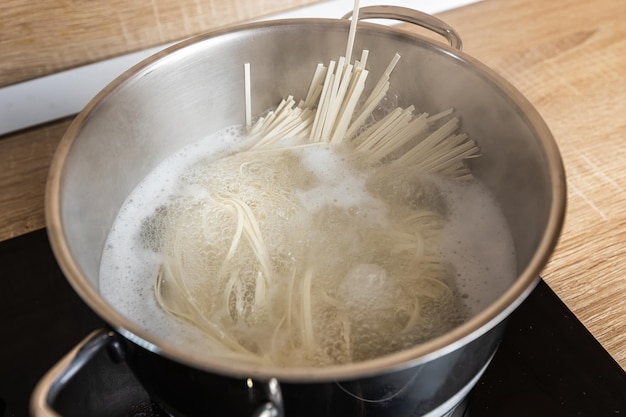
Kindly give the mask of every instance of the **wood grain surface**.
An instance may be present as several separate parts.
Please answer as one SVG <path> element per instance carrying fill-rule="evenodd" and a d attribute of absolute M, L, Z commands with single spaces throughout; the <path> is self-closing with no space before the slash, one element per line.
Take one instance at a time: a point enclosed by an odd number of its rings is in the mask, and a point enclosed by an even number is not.
<path fill-rule="evenodd" d="M 104 1 L 82 0 L 1 0 L 0 6 L 0 87 L 62 70 L 185 38 L 196 34 L 312 3 L 320 0 L 164 0 L 110 0 Z"/>
<path fill-rule="evenodd" d="M 568 183 L 568 205 L 564 230 L 559 245 L 542 275 L 551 287 L 624 369 L 626 369 L 626 200 L 623 193 L 626 188 L 626 25 L 623 20 L 626 15 L 626 3 L 622 0 L 600 0 L 591 2 L 583 0 L 488 0 L 438 15 L 459 32 L 464 42 L 464 50 L 497 71 L 521 91 L 537 109 L 550 128 L 562 152 Z"/>
<path fill-rule="evenodd" d="M 36 128 L 23 131 L 0 139 L 0 241 L 45 227 L 44 210 L 44 195 L 49 166 L 55 150 L 64 133 L 71 122 L 71 118 L 52 123 Z"/>
<path fill-rule="evenodd" d="M 479 3 L 438 15 L 459 32 L 464 42 L 464 50 L 504 76 L 532 102 L 549 125 L 561 149 L 568 177 L 568 205 L 566 222 L 561 240 L 542 276 L 622 367 L 626 369 L 626 208 L 624 196 L 626 184 L 626 26 L 623 22 L 626 11 L 624 0 L 485 0 Z M 43 190 L 51 155 L 69 121 L 65 120 L 0 139 L 0 240 L 43 227 Z M 144 11 L 152 20 L 154 28 L 133 31 L 125 41 L 128 49 L 120 48 L 109 41 L 102 41 L 102 51 L 93 51 L 94 59 L 162 41 L 161 34 L 166 28 L 165 0 L 158 0 L 158 12 Z M 28 40 L 23 33 L 12 38 L 13 46 L 5 46 L 6 22 L 0 22 L 0 57 L 8 51 L 16 57 L 15 45 Z M 119 29 L 133 25 L 128 15 L 109 15 Z M 83 33 L 87 30 L 82 19 L 76 18 L 72 29 Z M 60 2 L 46 1 L 67 6 L 94 3 L 87 1 Z M 119 2 L 120 7 L 138 8 L 140 1 Z M 69 58 L 57 58 L 53 65 L 72 65 Z M 70 48 L 79 48 L 79 35 L 73 32 L 74 40 Z M 41 70 L 36 64 L 25 77 L 31 77 Z M 2 59 L 0 74 L 4 74 L 6 61 Z M 20 64 L 10 63 L 14 71 L 19 71 Z M 183 14 L 182 9 L 174 7 L 173 13 Z"/>

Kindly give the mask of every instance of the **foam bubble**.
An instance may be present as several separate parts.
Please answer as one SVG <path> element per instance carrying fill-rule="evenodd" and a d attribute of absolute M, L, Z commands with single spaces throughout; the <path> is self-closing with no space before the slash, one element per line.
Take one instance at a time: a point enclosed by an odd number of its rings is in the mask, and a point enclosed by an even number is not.
<path fill-rule="evenodd" d="M 191 326 L 182 326 L 157 305 L 153 290 L 156 273 L 163 260 L 159 253 L 164 228 L 174 219 L 188 263 L 201 272 L 194 280 L 200 298 L 219 298 L 225 284 L 218 281 L 219 267 L 206 267 L 205 259 L 223 257 L 232 242 L 234 227 L 229 213 L 212 207 L 210 191 L 215 188 L 235 194 L 255 208 L 257 217 L 264 220 L 261 229 L 276 276 L 269 297 L 282 297 L 290 291 L 290 276 L 305 261 L 315 265 L 316 273 L 310 291 L 320 296 L 311 302 L 315 317 L 314 331 L 325 351 L 309 355 L 292 349 L 284 352 L 283 364 L 303 361 L 319 365 L 334 361 L 358 360 L 413 346 L 441 333 L 467 319 L 467 311 L 475 315 L 507 289 L 515 277 L 515 257 L 512 240 L 501 212 L 485 188 L 476 182 L 456 183 L 435 178 L 399 177 L 367 168 L 337 147 L 309 146 L 285 152 L 263 154 L 259 163 L 241 158 L 236 152 L 245 142 L 239 127 L 230 127 L 174 154 L 143 180 L 122 207 L 109 235 L 102 258 L 100 281 L 101 294 L 119 311 L 158 336 L 203 352 L 207 345 L 202 333 Z M 262 308 L 254 304 L 258 263 L 249 247 L 237 267 L 247 277 L 239 295 L 229 298 L 227 307 L 206 311 L 218 323 L 245 316 L 230 329 L 242 344 L 262 353 L 271 344 L 293 346 L 287 335 L 273 331 L 285 312 L 279 308 Z M 404 219 L 417 207 L 446 214 L 439 245 L 428 249 L 423 244 L 432 240 L 430 225 L 418 240 L 411 225 L 391 236 L 384 229 Z M 350 309 L 351 340 L 346 344 L 337 344 L 346 337 L 344 308 Z M 443 267 L 437 263 L 416 267 L 417 257 L 443 258 Z M 211 212 L 207 220 L 198 219 L 198 205 Z M 430 279 L 446 275 L 443 286 Z M 260 199 L 259 190 L 275 194 Z M 294 188 L 293 194 L 283 192 L 284 188 Z"/>

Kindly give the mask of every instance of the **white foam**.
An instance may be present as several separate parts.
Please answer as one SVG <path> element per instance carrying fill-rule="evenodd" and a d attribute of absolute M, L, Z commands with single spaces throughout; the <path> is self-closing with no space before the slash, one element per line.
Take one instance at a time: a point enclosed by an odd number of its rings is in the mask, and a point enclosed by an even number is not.
<path fill-rule="evenodd" d="M 160 336 L 176 340 L 181 338 L 202 337 L 192 328 L 179 325 L 157 305 L 152 288 L 156 272 L 161 262 L 160 256 L 146 246 L 141 236 L 143 221 L 153 215 L 156 208 L 167 204 L 173 197 L 182 193 L 193 194 L 193 189 L 180 190 L 178 179 L 188 168 L 190 164 L 197 163 L 200 159 L 210 157 L 216 158 L 234 151 L 240 146 L 243 139 L 240 130 L 236 127 L 229 127 L 212 135 L 205 140 L 188 146 L 165 160 L 143 180 L 129 196 L 120 211 L 109 233 L 102 258 L 100 270 L 100 290 L 102 295 L 117 309 L 123 314 L 135 320 L 138 324 Z"/>
<path fill-rule="evenodd" d="M 304 206 L 309 208 L 313 212 L 319 210 L 325 206 L 335 206 L 347 209 L 358 207 L 362 215 L 366 216 L 380 224 L 384 223 L 386 211 L 384 206 L 378 199 L 374 198 L 366 188 L 368 176 L 345 161 L 351 157 L 328 146 L 309 147 L 301 153 L 304 165 L 314 176 L 318 180 L 314 187 L 298 191 L 297 194 Z"/>
<path fill-rule="evenodd" d="M 466 304 L 474 315 L 481 311 L 507 290 L 515 277 L 516 265 L 514 244 L 504 216 L 496 202 L 485 187 L 477 182 L 466 183 L 440 182 L 439 185 L 446 195 L 449 208 L 449 214 L 442 236 L 440 251 L 455 268 L 457 284 L 466 297 Z"/>
<path fill-rule="evenodd" d="M 102 258 L 100 284 L 102 295 L 123 314 L 132 318 L 148 330 L 175 343 L 191 339 L 198 342 L 202 339 L 199 332 L 188 326 L 182 326 L 157 305 L 153 291 L 154 278 L 161 259 L 153 250 L 147 247 L 142 236 L 142 225 L 147 218 L 153 216 L 156 208 L 171 203 L 172 199 L 182 194 L 199 198 L 204 191 L 192 184 L 182 188 L 176 178 L 187 175 L 188 167 L 204 159 L 214 159 L 233 152 L 243 143 L 237 128 L 229 128 L 210 136 L 204 141 L 189 146 L 170 158 L 148 175 L 127 200 L 112 228 Z M 456 284 L 472 314 L 476 314 L 492 302 L 508 288 L 515 278 L 515 255 L 512 241 L 505 220 L 496 203 L 484 187 L 476 183 L 457 183 L 429 178 L 438 188 L 447 208 L 447 219 L 439 252 L 455 269 Z M 367 176 L 346 162 L 346 156 L 327 147 L 304 147 L 298 153 L 305 168 L 314 174 L 316 180 L 311 187 L 300 189 L 297 194 L 303 206 L 314 212 L 328 205 L 349 209 L 358 207 L 360 215 L 377 224 L 388 222 L 386 207 L 366 190 Z M 356 293 L 357 302 L 367 300 L 363 305 L 375 305 L 368 297 L 370 288 L 382 293 L 379 287 L 384 284 L 387 297 L 385 303 L 391 305 L 405 295 L 401 286 L 389 286 L 386 266 L 364 263 L 360 260 L 360 264 L 345 275 L 346 284 L 338 292 L 348 295 L 350 286 L 358 285 L 351 281 L 363 281 L 360 286 L 361 291 Z M 202 343 L 186 343 L 192 349 L 203 350 Z"/>

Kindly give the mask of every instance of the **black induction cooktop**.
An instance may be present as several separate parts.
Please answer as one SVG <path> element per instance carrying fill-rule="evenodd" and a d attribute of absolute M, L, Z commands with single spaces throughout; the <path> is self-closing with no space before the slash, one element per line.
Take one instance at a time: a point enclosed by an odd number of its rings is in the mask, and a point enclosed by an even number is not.
<path fill-rule="evenodd" d="M 626 374 L 542 280 L 530 296 L 512 315 L 500 347 L 491 364 L 469 396 L 464 416 L 478 417 L 577 416 L 626 416 Z M 45 372 L 91 331 L 105 325 L 76 295 L 62 274 L 51 251 L 45 229 L 0 242 L 0 417 L 27 417 L 30 397 L 35 385 Z M 142 408 L 131 407 L 127 410 L 114 412 L 115 416 L 147 416 L 160 414 L 141 397 L 137 404 L 143 404 Z M 97 399 L 98 392 L 89 395 Z"/>

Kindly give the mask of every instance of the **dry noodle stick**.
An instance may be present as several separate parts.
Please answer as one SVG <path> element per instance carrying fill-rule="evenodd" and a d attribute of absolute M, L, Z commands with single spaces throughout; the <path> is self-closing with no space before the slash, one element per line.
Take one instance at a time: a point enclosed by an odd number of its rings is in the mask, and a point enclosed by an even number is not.
<path fill-rule="evenodd" d="M 376 85 L 372 91 L 372 92 L 366 101 L 364 106 L 369 106 L 372 102 L 376 102 L 375 97 L 379 95 L 381 91 L 388 89 L 389 85 L 389 80 L 392 73 L 401 57 L 400 55 L 396 53 L 388 65 L 386 69 Z"/>
<path fill-rule="evenodd" d="M 354 3 L 353 10 L 349 32 L 348 42 L 347 43 L 346 52 L 345 56 L 348 63 L 351 61 L 352 51 L 353 49 L 357 25 L 359 18 L 359 4 L 360 4 L 359 0 L 355 0 Z"/>
<path fill-rule="evenodd" d="M 277 125 L 274 129 L 267 133 L 270 137 L 271 136 L 278 138 L 295 137 L 295 130 L 300 130 L 306 122 L 298 117 L 299 109 L 294 109 L 290 115 L 290 117 L 284 119 L 278 127 Z"/>
<path fill-rule="evenodd" d="M 397 118 L 391 121 L 373 135 L 373 137 L 367 138 L 369 145 L 366 151 L 370 154 L 370 158 L 374 158 L 376 149 L 386 143 L 396 144 L 397 139 L 400 133 L 410 125 L 410 120 L 412 117 L 412 112 L 404 110 L 400 113 Z"/>
<path fill-rule="evenodd" d="M 419 157 L 420 153 L 434 146 L 453 132 L 458 126 L 458 118 L 453 118 L 447 122 L 421 142 L 394 161 L 393 163 L 405 165 Z"/>
<path fill-rule="evenodd" d="M 341 101 L 338 112 L 337 121 L 334 126 L 329 141 L 336 144 L 343 141 L 347 127 L 353 117 L 354 110 L 364 89 L 365 82 L 369 72 L 364 68 L 369 54 L 369 50 L 362 50 L 361 61 L 356 61 L 353 67 L 353 71 L 351 75 L 347 91 Z"/>
<path fill-rule="evenodd" d="M 466 141 L 467 136 L 464 133 L 459 135 L 450 135 L 442 141 L 433 145 L 433 146 L 423 150 L 421 153 L 417 154 L 411 159 L 407 159 L 404 163 L 410 163 L 416 166 L 429 168 L 439 164 L 452 162 L 457 155 L 461 155 L 469 153 L 473 153 L 477 149 L 472 141 Z"/>
<path fill-rule="evenodd" d="M 366 79 L 368 75 L 368 70 L 361 70 L 359 74 L 353 90 L 350 92 L 349 99 L 346 103 L 341 116 L 335 128 L 335 131 L 330 141 L 331 143 L 336 144 L 341 143 L 346 137 L 346 131 L 354 110 L 358 104 L 358 100 L 364 89 Z"/>
<path fill-rule="evenodd" d="M 334 75 L 333 73 L 336 63 L 335 61 L 330 61 L 320 96 L 319 102 L 312 128 L 311 137 L 310 141 L 315 142 L 320 141 L 322 129 L 324 121 L 323 118 L 325 115 L 325 109 L 328 103 L 330 97 L 329 90 L 333 87 L 329 86 L 332 82 Z"/>
<path fill-rule="evenodd" d="M 336 90 L 336 83 L 333 85 L 333 98 L 329 108 L 324 108 L 324 113 L 325 126 L 322 135 L 322 140 L 328 140 L 332 143 L 340 143 L 346 135 L 347 127 L 352 117 L 359 98 L 364 88 L 365 79 L 358 77 L 355 82 L 350 83 L 354 87 L 349 89 L 350 95 L 343 94 L 344 87 L 336 94 L 334 94 Z M 382 79 L 388 79 L 390 74 L 400 57 L 397 53 L 394 58 L 383 75 Z M 362 58 L 366 61 L 368 54 L 364 50 Z M 339 74 L 342 62 L 340 58 L 340 63 L 338 67 L 337 74 Z M 334 123 L 338 117 L 340 121 L 339 125 Z M 346 73 L 350 73 L 350 68 L 348 65 Z M 344 73 L 343 82 L 347 80 Z M 328 138 L 330 132 L 332 132 L 332 137 Z M 366 74 L 367 76 L 368 72 L 363 73 L 362 70 L 361 75 Z M 359 86 L 357 92 L 353 89 Z M 378 104 L 378 101 L 372 107 Z M 345 99 L 346 95 L 349 99 Z M 369 116 L 368 112 L 365 116 Z"/>
<path fill-rule="evenodd" d="M 428 123 L 432 123 L 438 120 L 450 115 L 454 112 L 454 108 L 450 108 L 445 110 L 428 117 Z"/>
<path fill-rule="evenodd" d="M 365 69 L 367 61 L 369 54 L 369 50 L 365 49 L 362 52 L 361 59 L 357 62 L 359 62 L 359 66 L 358 64 L 359 69 Z"/>
<path fill-rule="evenodd" d="M 388 125 L 377 133 L 377 138 L 374 138 L 370 147 L 370 151 L 377 149 L 385 140 L 390 142 L 395 141 L 398 134 L 409 126 L 412 119 L 414 119 L 414 113 L 413 115 L 414 107 L 410 105 L 408 108 L 402 109 L 396 118 Z"/>
<path fill-rule="evenodd" d="M 266 137 L 279 136 L 283 134 L 290 129 L 293 125 L 301 122 L 298 117 L 299 109 L 297 108 L 286 108 L 274 121 L 270 127 L 269 125 L 263 135 Z M 257 144 L 261 144 L 260 140 Z"/>
<path fill-rule="evenodd" d="M 331 91 L 330 99 L 328 102 L 328 106 L 325 107 L 323 116 L 324 124 L 322 130 L 321 141 L 328 142 L 336 120 L 338 115 L 338 108 L 341 104 L 342 101 L 348 86 L 352 68 L 350 64 L 350 72 L 346 69 L 344 72 L 344 62 L 345 58 L 341 57 L 335 74 Z"/>
<path fill-rule="evenodd" d="M 381 161 L 400 149 L 402 147 L 412 140 L 422 137 L 429 127 L 426 121 L 426 117 L 422 114 L 411 121 L 396 133 L 393 137 L 388 140 L 381 140 L 370 149 L 371 159 Z"/>
<path fill-rule="evenodd" d="M 369 72 L 362 67 L 360 62 L 356 61 L 353 67 L 353 71 L 350 80 L 347 91 L 345 95 L 349 99 L 344 99 L 340 109 L 338 113 L 343 113 L 348 101 L 353 97 L 356 86 L 359 82 L 359 80 L 362 75 L 363 71 Z M 360 96 L 360 92 L 358 95 Z"/>
<path fill-rule="evenodd" d="M 255 136 L 263 128 L 265 121 L 265 117 L 261 117 L 257 119 L 257 120 L 253 125 L 249 132 L 248 132 L 250 136 Z M 268 113 L 269 114 L 272 112 Z"/>
<path fill-rule="evenodd" d="M 381 137 L 392 128 L 394 124 L 403 114 L 404 110 L 400 108 L 396 108 L 379 121 L 373 125 L 355 139 L 354 142 L 359 144 L 355 147 L 357 151 L 366 152 L 370 150 Z"/>
<path fill-rule="evenodd" d="M 323 112 L 322 117 L 323 121 L 320 140 L 327 142 L 337 115 L 337 108 L 338 103 L 341 99 L 341 91 L 340 86 L 343 85 L 347 86 L 344 81 L 344 71 L 345 59 L 344 57 L 340 57 L 336 69 L 327 106 L 325 106 L 321 109 L 318 108 L 318 112 Z M 345 74 L 349 74 L 346 69 Z"/>
<path fill-rule="evenodd" d="M 328 129 L 325 133 L 325 141 L 330 141 L 330 138 L 335 129 L 336 120 L 340 117 L 342 109 L 345 107 L 345 99 L 350 86 L 353 84 L 354 72 L 353 73 L 354 65 L 346 63 L 344 69 L 341 73 L 341 80 L 337 92 L 333 96 L 331 105 L 327 111 L 329 113 L 325 119 L 328 120 Z"/>
<path fill-rule="evenodd" d="M 370 149 L 371 159 L 380 161 L 387 157 L 391 154 L 396 151 L 407 143 L 412 139 L 419 136 L 428 129 L 428 126 L 426 114 L 423 113 L 409 123 L 400 131 L 395 135 L 393 139 L 380 141 Z"/>
<path fill-rule="evenodd" d="M 377 93 L 371 103 L 362 110 L 354 121 L 347 130 L 346 135 L 347 138 L 353 138 L 363 126 L 366 120 L 384 97 L 386 95 L 389 88 L 389 83 L 386 83 L 381 91 Z"/>
<path fill-rule="evenodd" d="M 299 125 L 295 126 L 292 132 L 293 136 L 299 138 L 306 139 L 313 123 L 314 117 L 314 111 L 311 109 L 305 109 L 300 113 L 300 118 L 303 122 Z"/>
<path fill-rule="evenodd" d="M 267 127 L 273 120 L 276 116 L 276 115 L 275 111 L 270 111 L 265 117 L 259 118 L 255 124 L 253 126 L 249 134 L 250 135 L 258 135 L 259 131 L 261 131 Z"/>
<path fill-rule="evenodd" d="M 475 153 L 476 148 L 474 143 L 468 141 L 454 147 L 448 148 L 441 147 L 434 149 L 429 157 L 419 161 L 414 161 L 415 167 L 428 172 L 444 172 L 456 166 L 463 167 L 462 162 L 465 159 L 480 156 Z"/>
<path fill-rule="evenodd" d="M 291 98 L 290 95 L 287 99 L 283 99 L 275 110 L 269 112 L 265 118 L 260 126 L 263 130 L 267 130 L 271 129 L 271 127 L 275 125 L 277 119 L 284 117 L 284 110 L 288 104 Z"/>
<path fill-rule="evenodd" d="M 357 100 L 360 94 L 360 90 L 356 96 L 355 91 L 356 85 L 351 81 L 355 78 L 358 82 L 358 77 L 363 73 L 360 70 L 356 77 L 352 70 L 354 66 L 348 65 L 345 73 L 338 93 L 334 100 L 329 121 L 329 128 L 324 136 L 328 142 L 333 142 L 333 137 L 340 135 L 335 135 L 338 126 L 338 122 L 343 119 L 343 116 L 347 111 L 351 117 L 351 109 L 347 107 L 353 101 Z M 346 95 L 350 86 L 354 87 L 350 90 L 350 95 Z M 343 138 L 342 133 L 341 136 L 336 142 L 340 142 Z"/>
<path fill-rule="evenodd" d="M 313 120 L 311 119 L 293 118 L 284 125 L 280 131 L 271 133 L 265 136 L 264 140 L 259 142 L 252 147 L 251 150 L 255 150 L 262 147 L 266 147 L 268 145 L 273 145 L 284 139 L 296 139 L 307 140 Z"/>
<path fill-rule="evenodd" d="M 381 100 L 379 98 L 382 92 L 386 92 L 388 89 L 390 84 L 389 80 L 391 74 L 398 62 L 401 57 L 400 55 L 396 53 L 388 65 L 386 69 L 380 78 L 367 99 L 364 104 L 364 107 L 369 107 L 374 103 L 378 104 Z"/>
<path fill-rule="evenodd" d="M 264 118 L 260 118 L 254 125 L 249 133 L 249 136 L 257 135 L 260 130 L 266 130 L 273 126 L 276 118 L 281 117 L 286 106 L 289 106 L 292 101 L 294 97 L 290 96 L 286 99 L 282 99 L 276 109 L 268 112 L 268 113 Z"/>
<path fill-rule="evenodd" d="M 322 81 L 325 77 L 326 73 L 325 72 L 327 68 L 320 62 L 317 66 L 311 82 L 305 99 L 301 106 L 305 108 L 310 107 L 317 101 L 321 92 L 322 85 Z"/>
<path fill-rule="evenodd" d="M 378 138 L 384 134 L 403 113 L 404 109 L 399 107 L 390 112 L 379 121 L 372 125 L 354 140 L 354 143 L 358 143 L 356 149 L 360 151 L 366 151 L 377 142 Z"/>
<path fill-rule="evenodd" d="M 390 75 L 401 57 L 400 55 L 396 53 L 389 64 L 381 77 L 365 102 L 362 109 L 356 117 L 354 121 L 347 131 L 346 135 L 350 138 L 354 136 L 374 109 L 386 94 L 390 85 L 389 81 Z"/>
<path fill-rule="evenodd" d="M 281 120 L 277 124 L 272 122 L 272 126 L 267 128 L 263 127 L 255 130 L 255 136 L 260 137 L 252 147 L 252 149 L 275 143 L 283 138 L 300 138 L 305 139 L 307 135 L 307 128 L 313 123 L 313 113 L 311 109 L 303 109 L 299 107 L 293 108 L 285 108 L 277 118 Z"/>

